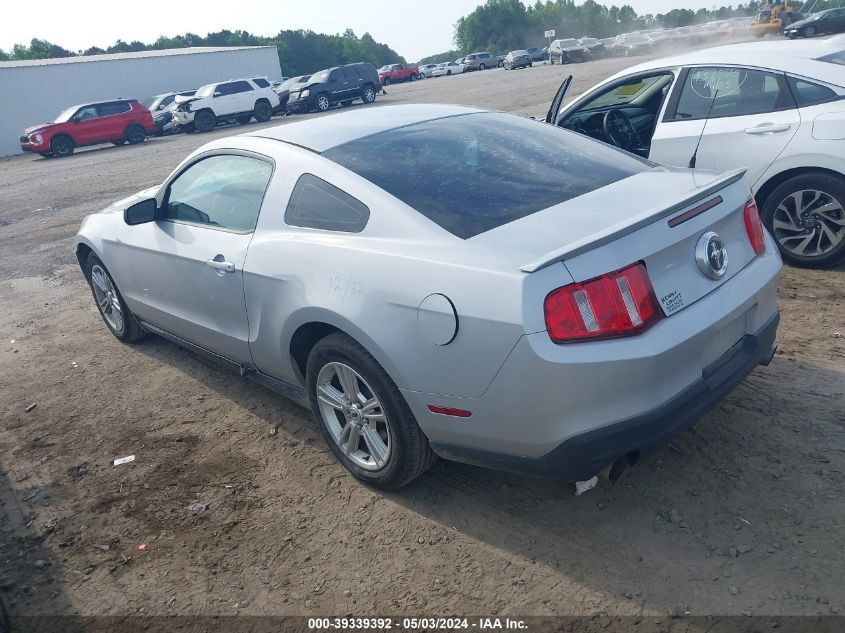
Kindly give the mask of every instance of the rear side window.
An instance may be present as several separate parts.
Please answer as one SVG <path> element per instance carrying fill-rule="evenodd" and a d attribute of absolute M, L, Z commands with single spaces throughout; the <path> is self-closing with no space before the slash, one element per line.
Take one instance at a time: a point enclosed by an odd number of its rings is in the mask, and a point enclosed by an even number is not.
<path fill-rule="evenodd" d="M 238 81 L 230 84 L 229 83 L 230 89 L 227 94 L 234 94 L 246 92 L 253 90 L 253 88 L 248 81 Z"/>
<path fill-rule="evenodd" d="M 796 102 L 799 107 L 818 104 L 837 99 L 839 96 L 835 91 L 828 87 L 802 79 L 792 77 L 788 77 L 789 84 Z"/>
<path fill-rule="evenodd" d="M 256 78 L 252 80 L 258 87 L 262 88 L 266 88 L 270 86 L 270 84 L 266 79 L 260 78 Z"/>
<path fill-rule="evenodd" d="M 795 107 L 794 101 L 786 86 L 783 75 L 751 69 L 730 67 L 693 68 L 689 70 L 677 105 L 674 120 L 695 119 L 712 118 L 739 116 L 763 113 Z"/>
<path fill-rule="evenodd" d="M 424 122 L 357 139 L 325 151 L 323 156 L 349 169 L 383 189 L 456 236 L 466 239 L 602 187 L 650 168 L 653 164 L 583 136 L 518 116 L 498 113 L 480 113 L 448 117 Z"/>
<path fill-rule="evenodd" d="M 355 198 L 331 184 L 311 174 L 303 174 L 295 185 L 285 213 L 285 221 L 287 225 L 326 230 L 358 233 L 364 229 L 369 218 L 369 208 Z"/>
<path fill-rule="evenodd" d="M 97 105 L 98 116 L 107 116 L 129 112 L 131 109 L 131 105 L 125 101 L 119 102 L 110 102 Z"/>

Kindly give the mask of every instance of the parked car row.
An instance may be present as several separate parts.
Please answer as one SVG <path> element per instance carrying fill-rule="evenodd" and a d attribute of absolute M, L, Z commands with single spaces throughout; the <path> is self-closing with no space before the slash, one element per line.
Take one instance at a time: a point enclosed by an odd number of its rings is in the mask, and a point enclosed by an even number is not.
<path fill-rule="evenodd" d="M 365 103 L 373 103 L 382 84 L 379 74 L 370 63 L 354 63 L 272 83 L 265 77 L 240 78 L 206 84 L 198 89 L 158 94 L 141 103 L 135 99 L 120 99 L 76 105 L 60 113 L 54 121 L 29 127 L 22 131 L 19 140 L 22 151 L 37 153 L 45 157 L 64 157 L 73 154 L 76 148 L 107 143 L 117 145 L 142 143 L 148 136 L 172 134 L 179 132 L 209 132 L 219 124 L 232 123 L 246 124 L 251 121 L 266 122 L 275 114 L 301 113 L 311 111 L 326 111 L 336 105 L 346 106 L 359 98 Z M 409 68 L 408 79 L 413 82 L 417 67 Z"/>

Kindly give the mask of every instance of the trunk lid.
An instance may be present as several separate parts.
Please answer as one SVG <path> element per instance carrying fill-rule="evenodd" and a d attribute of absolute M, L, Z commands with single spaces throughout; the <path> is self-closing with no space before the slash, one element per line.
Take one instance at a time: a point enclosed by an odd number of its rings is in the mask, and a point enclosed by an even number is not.
<path fill-rule="evenodd" d="M 524 272 L 534 273 L 562 262 L 574 282 L 582 282 L 625 267 L 643 261 L 665 316 L 677 312 L 719 287 L 745 267 L 755 256 L 744 225 L 743 208 L 752 195 L 739 170 L 720 175 L 670 168 L 657 168 L 636 175 L 477 236 L 473 240 L 493 247 L 517 250 L 527 254 L 526 263 L 520 267 Z M 718 235 L 728 255 L 727 268 L 717 280 L 706 276 L 706 262 L 697 263 L 696 249 L 704 234 L 712 231 Z M 543 277 L 551 284 L 547 291 L 570 282 L 544 271 Z"/>

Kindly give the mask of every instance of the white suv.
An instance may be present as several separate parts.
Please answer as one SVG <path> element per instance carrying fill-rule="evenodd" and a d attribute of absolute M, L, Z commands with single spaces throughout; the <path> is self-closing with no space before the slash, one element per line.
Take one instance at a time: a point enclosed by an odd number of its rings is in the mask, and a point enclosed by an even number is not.
<path fill-rule="evenodd" d="M 206 132 L 212 130 L 218 123 L 236 121 L 246 125 L 253 117 L 259 122 L 266 122 L 271 118 L 273 109 L 279 105 L 279 97 L 273 90 L 269 81 L 261 77 L 248 79 L 236 79 L 209 84 L 199 88 L 192 97 L 176 98 L 179 103 L 173 113 L 173 119 L 182 127 L 188 131 Z"/>

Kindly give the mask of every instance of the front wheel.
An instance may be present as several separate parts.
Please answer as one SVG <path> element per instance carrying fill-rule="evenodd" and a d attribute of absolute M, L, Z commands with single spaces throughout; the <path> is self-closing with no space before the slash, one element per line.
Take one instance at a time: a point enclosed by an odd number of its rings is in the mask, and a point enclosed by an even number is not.
<path fill-rule="evenodd" d="M 804 30 L 804 37 L 811 38 L 815 36 L 816 32 L 815 27 L 806 27 Z"/>
<path fill-rule="evenodd" d="M 311 407 L 317 418 L 322 435 L 341 464 L 358 479 L 373 486 L 388 490 L 398 489 L 422 475 L 436 461 L 436 456 L 395 384 L 372 356 L 358 343 L 344 334 L 338 333 L 327 336 L 316 344 L 309 355 L 306 368 L 307 390 Z"/>
<path fill-rule="evenodd" d="M 195 114 L 194 123 L 196 131 L 203 133 L 212 131 L 216 125 L 216 116 L 207 110 L 203 110 Z"/>
<path fill-rule="evenodd" d="M 67 136 L 56 136 L 51 142 L 51 152 L 54 157 L 66 157 L 73 154 L 75 147 L 73 140 Z"/>
<path fill-rule="evenodd" d="M 107 326 L 114 336 L 123 341 L 129 343 L 137 342 L 146 335 L 125 303 L 111 276 L 99 258 L 91 252 L 87 258 L 85 272 L 95 300 L 98 310 Z"/>
<path fill-rule="evenodd" d="M 845 260 L 845 177 L 823 173 L 810 173 L 790 178 L 772 191 L 763 203 L 762 212 L 763 223 L 775 239 L 783 259 L 793 265 L 810 268 L 826 268 Z"/>
<path fill-rule="evenodd" d="M 479 70 L 483 71 L 484 70 L 486 69 L 486 65 L 483 63 L 482 62 L 479 66 Z"/>
<path fill-rule="evenodd" d="M 315 109 L 321 112 L 325 112 L 329 110 L 330 106 L 330 100 L 326 94 L 320 94 L 315 98 L 314 105 Z"/>

